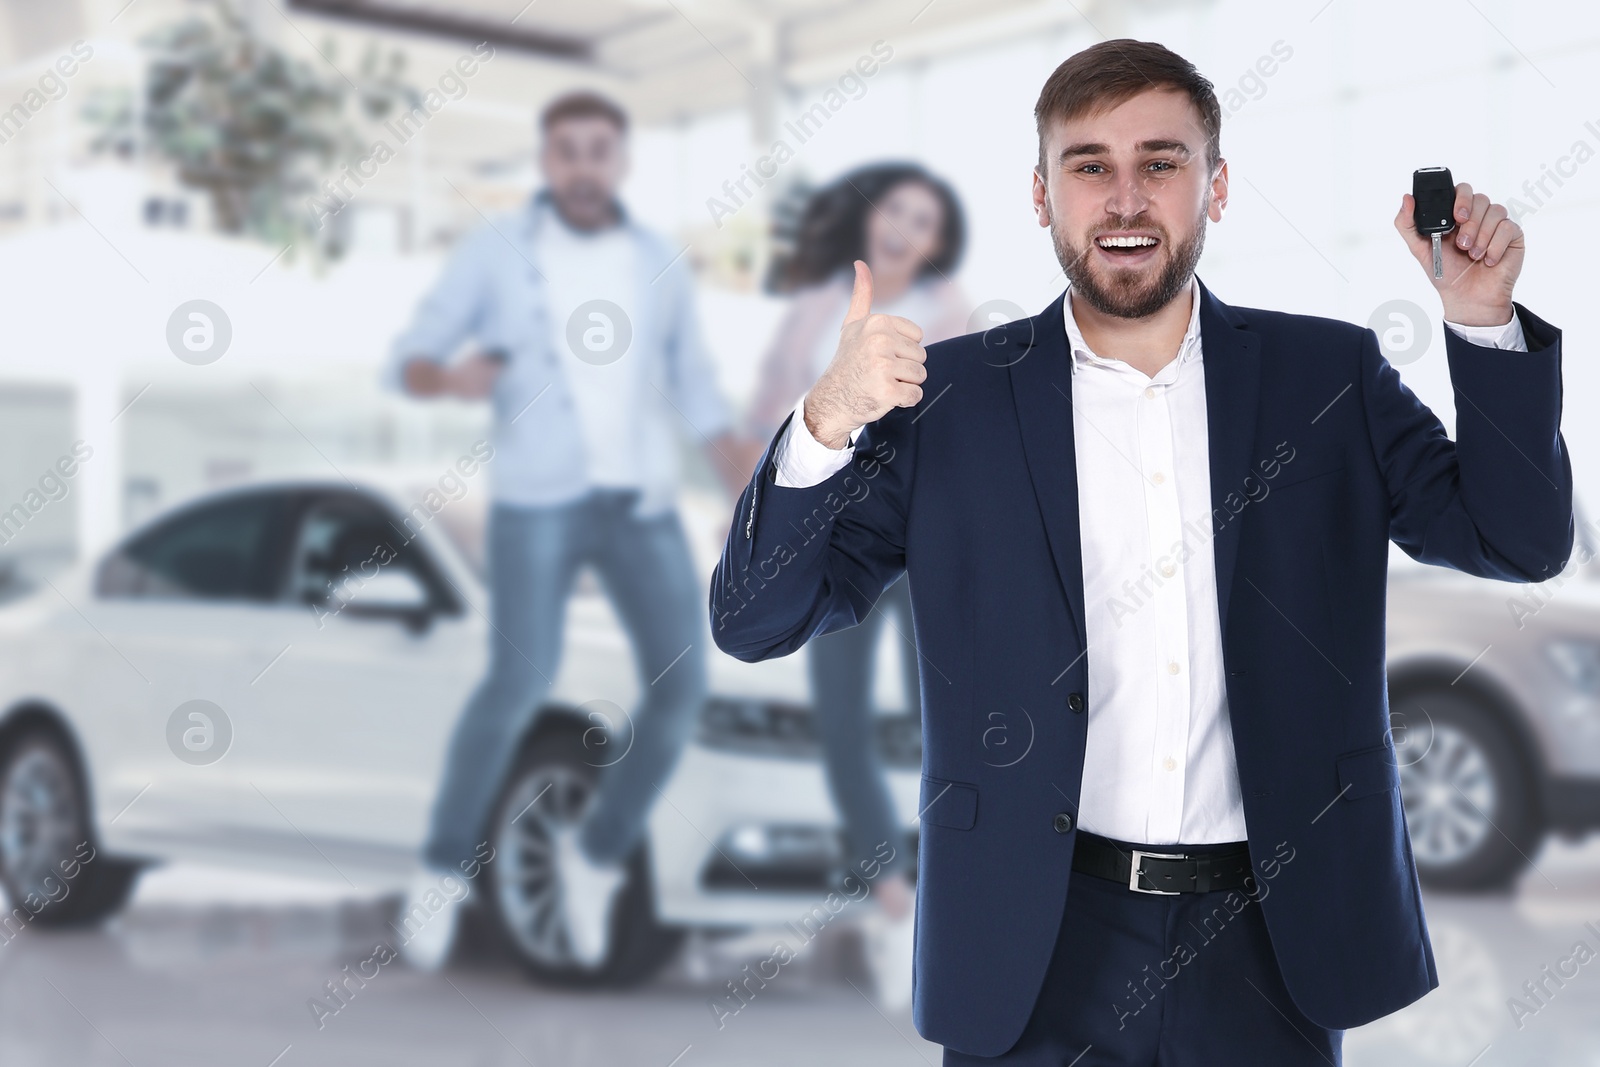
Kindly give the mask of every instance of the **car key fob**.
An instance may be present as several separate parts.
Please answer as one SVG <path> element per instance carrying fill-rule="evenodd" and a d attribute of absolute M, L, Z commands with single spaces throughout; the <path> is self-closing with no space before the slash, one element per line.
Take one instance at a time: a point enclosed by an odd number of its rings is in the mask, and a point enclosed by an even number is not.
<path fill-rule="evenodd" d="M 1433 274 L 1435 278 L 1443 278 L 1442 237 L 1454 229 L 1453 210 L 1455 198 L 1455 184 L 1447 167 L 1430 167 L 1416 170 L 1413 175 L 1414 225 L 1419 235 L 1430 236 L 1432 240 Z"/>

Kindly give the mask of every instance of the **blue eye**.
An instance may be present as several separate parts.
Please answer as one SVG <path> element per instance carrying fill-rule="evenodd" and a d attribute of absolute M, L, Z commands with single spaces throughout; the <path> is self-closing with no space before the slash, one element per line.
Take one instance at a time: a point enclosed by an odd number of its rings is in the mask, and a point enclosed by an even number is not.
<path fill-rule="evenodd" d="M 1161 168 L 1160 173 L 1176 172 L 1177 167 L 1172 161 L 1160 160 L 1148 164 L 1148 168 Z M 1104 172 L 1103 165 L 1098 163 L 1091 163 L 1084 165 L 1078 169 L 1080 173 L 1091 173 L 1091 167 L 1095 169 L 1092 172 L 1097 175 Z"/>

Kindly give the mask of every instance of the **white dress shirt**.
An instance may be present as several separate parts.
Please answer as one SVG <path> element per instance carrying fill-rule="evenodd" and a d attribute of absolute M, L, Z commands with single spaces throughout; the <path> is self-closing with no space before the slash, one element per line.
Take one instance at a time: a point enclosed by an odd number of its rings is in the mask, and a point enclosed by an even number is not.
<path fill-rule="evenodd" d="M 1088 651 L 1087 740 L 1079 813 L 1080 828 L 1135 844 L 1207 843 L 1244 840 L 1245 825 L 1227 708 L 1210 519 L 1211 507 L 1206 406 L 1197 283 L 1191 279 L 1191 316 L 1177 355 L 1152 377 L 1119 360 L 1102 358 L 1088 349 L 1072 313 L 1065 316 L 1071 356 L 1073 414 Z"/>
<path fill-rule="evenodd" d="M 1246 829 L 1227 705 L 1210 517 L 1211 505 L 1199 285 L 1190 278 L 1191 317 L 1177 355 L 1151 377 L 1122 361 L 1097 356 L 1085 344 L 1072 311 L 1070 287 L 1063 299 L 1071 357 L 1073 416 L 1088 653 L 1087 739 L 1078 817 L 1081 829 L 1119 840 L 1151 844 L 1199 844 L 1245 840 Z M 803 397 L 775 455 L 777 485 L 795 487 L 818 485 L 850 461 L 859 427 L 837 451 L 818 443 L 803 423 Z M 1527 346 L 1516 314 L 1504 326 L 1470 327 L 1446 321 L 1447 326 L 1474 344 L 1523 351 Z"/>
<path fill-rule="evenodd" d="M 597 299 L 607 299 L 629 316 L 637 314 L 635 280 L 635 238 L 622 226 L 612 226 L 596 233 L 580 232 L 570 227 L 553 211 L 537 237 L 539 261 L 559 266 L 544 272 L 552 350 L 558 354 L 575 405 L 584 442 L 586 470 L 591 485 L 636 488 L 642 479 L 635 451 L 641 360 L 611 357 L 605 350 L 616 344 L 618 325 L 599 312 L 578 323 L 577 345 L 584 346 L 592 336 L 597 347 L 594 357 L 586 359 L 575 350 L 568 325 L 580 307 Z"/>

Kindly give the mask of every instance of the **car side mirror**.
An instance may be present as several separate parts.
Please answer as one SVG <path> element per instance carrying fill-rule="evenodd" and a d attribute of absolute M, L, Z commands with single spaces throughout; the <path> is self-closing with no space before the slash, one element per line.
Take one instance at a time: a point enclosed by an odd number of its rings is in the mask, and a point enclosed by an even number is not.
<path fill-rule="evenodd" d="M 420 579 L 413 572 L 386 567 L 370 578 L 352 580 L 347 584 L 348 598 L 344 610 L 360 617 L 398 619 L 413 633 L 425 632 L 431 624 L 433 612 L 432 598 Z"/>

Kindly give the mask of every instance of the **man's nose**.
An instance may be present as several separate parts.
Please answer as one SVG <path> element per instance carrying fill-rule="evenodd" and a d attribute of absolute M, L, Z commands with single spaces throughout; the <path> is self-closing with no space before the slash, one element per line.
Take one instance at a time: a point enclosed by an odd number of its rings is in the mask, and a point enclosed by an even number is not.
<path fill-rule="evenodd" d="M 1139 215 L 1148 207 L 1150 201 L 1143 173 L 1135 171 L 1121 174 L 1114 178 L 1113 185 L 1106 205 L 1108 212 L 1127 218 Z"/>

